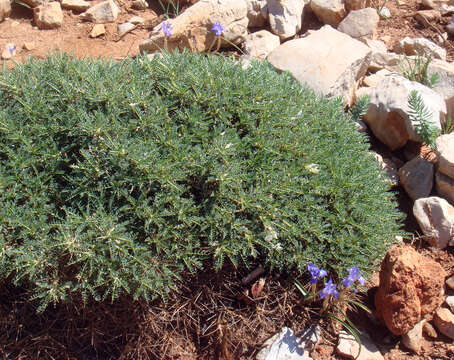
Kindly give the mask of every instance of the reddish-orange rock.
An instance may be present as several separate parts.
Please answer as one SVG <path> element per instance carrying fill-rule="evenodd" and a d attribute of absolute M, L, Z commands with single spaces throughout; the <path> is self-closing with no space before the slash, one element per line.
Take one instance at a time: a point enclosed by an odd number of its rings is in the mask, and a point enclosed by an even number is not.
<path fill-rule="evenodd" d="M 393 246 L 388 252 L 381 266 L 379 288 L 375 297 L 377 316 L 383 320 L 390 331 L 396 335 L 403 335 L 413 328 L 421 319 L 425 315 L 432 312 L 444 302 L 444 283 L 446 275 L 442 267 L 432 259 L 422 256 L 409 246 Z"/>

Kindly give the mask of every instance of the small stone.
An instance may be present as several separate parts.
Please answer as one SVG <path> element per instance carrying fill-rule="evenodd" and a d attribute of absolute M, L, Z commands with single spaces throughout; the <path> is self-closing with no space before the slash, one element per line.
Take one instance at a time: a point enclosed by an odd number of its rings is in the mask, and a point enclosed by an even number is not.
<path fill-rule="evenodd" d="M 446 30 L 448 34 L 453 35 L 454 35 L 454 23 L 450 23 L 446 26 Z"/>
<path fill-rule="evenodd" d="M 25 50 L 30 51 L 34 50 L 36 48 L 36 44 L 33 42 L 24 42 L 23 47 Z"/>
<path fill-rule="evenodd" d="M 391 74 L 391 72 L 390 71 L 386 69 L 382 69 L 376 73 L 366 76 L 363 80 L 363 84 L 368 87 L 375 87 L 381 81 L 382 81 L 385 76 Z"/>
<path fill-rule="evenodd" d="M 347 34 L 354 38 L 361 39 L 371 39 L 375 38 L 377 26 L 379 21 L 379 17 L 376 10 L 372 8 L 366 8 L 359 10 L 353 10 L 342 20 L 337 29 L 342 32 Z"/>
<path fill-rule="evenodd" d="M 443 308 L 438 308 L 435 313 L 434 318 L 434 324 L 441 333 L 449 338 L 454 340 L 454 315 L 449 309 Z"/>
<path fill-rule="evenodd" d="M 137 16 L 133 16 L 128 22 L 133 24 L 135 25 L 142 24 L 146 21 L 141 17 Z"/>
<path fill-rule="evenodd" d="M 432 56 L 432 58 L 437 59 L 446 60 L 446 50 L 431 41 L 424 38 L 414 38 L 406 37 L 397 44 L 395 51 L 398 53 L 403 53 L 409 56 L 414 55 L 421 55 Z"/>
<path fill-rule="evenodd" d="M 376 346 L 371 340 L 367 334 L 361 332 L 360 339 L 362 344 L 361 349 L 354 336 L 343 331 L 341 331 L 339 335 L 339 341 L 336 349 L 337 353 L 350 359 L 363 360 L 383 360 L 384 358 Z"/>
<path fill-rule="evenodd" d="M 95 24 L 92 29 L 90 33 L 90 36 L 91 38 L 95 38 L 105 34 L 106 32 L 106 30 L 104 24 Z"/>
<path fill-rule="evenodd" d="M 430 162 L 419 156 L 418 156 L 408 162 L 402 167 L 398 171 L 400 182 L 411 199 L 414 200 L 427 197 L 431 192 L 433 185 L 434 165 Z"/>
<path fill-rule="evenodd" d="M 320 332 L 319 328 L 308 328 L 299 336 L 295 336 L 292 330 L 284 326 L 281 331 L 266 341 L 263 345 L 263 347 L 257 355 L 255 360 L 310 360 L 312 359 L 309 354 L 319 341 L 320 337 Z"/>
<path fill-rule="evenodd" d="M 355 10 L 359 10 L 365 8 L 366 8 L 366 4 L 369 2 L 366 0 L 344 0 L 344 5 L 346 10 L 350 12 L 350 11 Z"/>
<path fill-rule="evenodd" d="M 310 7 L 316 16 L 322 23 L 333 26 L 333 27 L 337 27 L 347 14 L 344 6 L 344 2 L 340 0 L 312 0 L 310 3 Z"/>
<path fill-rule="evenodd" d="M 362 121 L 360 120 L 356 122 L 357 131 L 361 133 L 367 133 L 367 129 L 368 129 L 366 124 Z"/>
<path fill-rule="evenodd" d="M 379 12 L 379 16 L 381 16 L 381 17 L 386 19 L 391 18 L 391 14 L 390 10 L 386 7 L 382 7 Z"/>
<path fill-rule="evenodd" d="M 59 2 L 49 2 L 51 3 L 46 3 L 35 8 L 34 9 L 34 20 L 39 29 L 52 29 L 61 27 L 63 23 L 63 13 Z"/>
<path fill-rule="evenodd" d="M 422 0 L 422 4 L 426 7 L 432 9 L 436 9 L 437 7 L 433 1 L 434 0 Z"/>
<path fill-rule="evenodd" d="M 2 52 L 1 57 L 4 60 L 8 60 L 15 56 L 16 52 L 16 45 L 12 43 L 8 43 Z"/>
<path fill-rule="evenodd" d="M 90 3 L 84 0 L 62 0 L 61 2 L 61 6 L 64 10 L 65 9 L 73 10 L 77 12 L 81 12 L 85 11 L 90 7 Z"/>
<path fill-rule="evenodd" d="M 452 290 L 454 290 L 454 275 L 450 276 L 446 281 L 446 285 Z"/>
<path fill-rule="evenodd" d="M 280 0 L 267 0 L 267 5 L 269 16 L 269 20 L 271 31 L 282 39 L 287 39 L 295 35 L 301 28 L 304 8 L 306 0 L 288 0 L 284 1 Z"/>
<path fill-rule="evenodd" d="M 433 246 L 440 249 L 444 249 L 449 245 L 454 245 L 454 207 L 449 204 L 445 199 L 433 196 L 434 197 L 422 198 L 416 200 L 413 207 L 413 213 L 427 241 Z"/>
<path fill-rule="evenodd" d="M 426 335 L 431 338 L 435 338 L 434 339 L 438 337 L 438 335 L 434 327 L 430 323 L 426 321 L 423 326 L 423 330 Z"/>
<path fill-rule="evenodd" d="M 411 350 L 417 354 L 421 353 L 422 342 L 422 338 L 423 326 L 426 321 L 427 320 L 423 319 L 415 325 L 415 327 L 406 334 L 403 335 L 401 339 L 404 346 Z"/>
<path fill-rule="evenodd" d="M 114 22 L 117 18 L 120 11 L 119 7 L 115 3 L 113 0 L 108 0 L 97 4 L 89 8 L 88 10 L 78 16 L 82 19 L 96 23 L 105 23 Z"/>
<path fill-rule="evenodd" d="M 454 312 L 454 295 L 450 295 L 452 296 L 447 296 L 445 301 L 447 305 L 448 305 L 452 312 Z"/>
<path fill-rule="evenodd" d="M 442 4 L 441 3 L 439 10 L 442 16 L 445 16 L 454 14 L 454 5 Z"/>
<path fill-rule="evenodd" d="M 147 2 L 144 0 L 134 0 L 132 3 L 131 7 L 134 9 L 139 10 L 145 10 L 149 7 Z"/>
<path fill-rule="evenodd" d="M 125 22 L 125 23 L 118 25 L 117 31 L 119 36 L 122 36 L 127 33 L 131 31 L 136 28 L 136 25 L 133 24 L 129 22 Z"/>

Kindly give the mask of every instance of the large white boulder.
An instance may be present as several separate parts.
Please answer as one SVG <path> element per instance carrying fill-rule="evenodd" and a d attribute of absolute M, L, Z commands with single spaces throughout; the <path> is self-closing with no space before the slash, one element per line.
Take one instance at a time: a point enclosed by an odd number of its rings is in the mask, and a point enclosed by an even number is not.
<path fill-rule="evenodd" d="M 178 16 L 166 22 L 171 25 L 172 34 L 167 40 L 167 45 L 169 50 L 187 48 L 200 52 L 209 50 L 215 39 L 215 36 L 211 29 L 214 23 L 219 23 L 223 26 L 225 30 L 222 37 L 228 41 L 222 42 L 222 46 L 230 46 L 229 43 L 240 44 L 246 39 L 249 20 L 247 16 L 247 5 L 245 0 L 201 0 L 191 6 Z M 164 48 L 165 39 L 161 23 L 154 28 L 150 34 L 150 38 L 139 45 L 140 53 L 144 51 L 153 52 Z"/>
<path fill-rule="evenodd" d="M 330 97 L 341 96 L 345 104 L 349 105 L 353 104 L 354 93 L 360 79 L 364 76 L 369 64 L 371 50 L 366 45 L 326 25 L 319 30 L 313 32 L 307 37 L 288 41 L 282 44 L 268 55 L 267 59 L 275 68 L 281 71 L 289 71 L 301 84 L 312 88 L 315 92 Z"/>
<path fill-rule="evenodd" d="M 384 78 L 370 92 L 370 103 L 369 108 L 363 119 L 371 129 L 375 136 L 392 150 L 398 149 L 402 147 L 410 140 L 421 142 L 421 138 L 417 133 L 415 129 L 415 124 L 410 120 L 408 99 L 411 92 L 415 90 L 419 93 L 423 100 L 425 105 L 431 114 L 429 120 L 436 128 L 441 129 L 441 120 L 446 116 L 446 105 L 442 97 L 437 93 L 431 89 L 417 82 L 413 82 L 397 74 L 384 75 Z"/>
<path fill-rule="evenodd" d="M 304 6 L 310 1 L 308 0 L 267 0 L 267 6 L 271 31 L 282 39 L 286 39 L 293 36 L 301 29 L 302 23 Z"/>
<path fill-rule="evenodd" d="M 449 204 L 445 199 L 437 197 L 430 197 L 426 198 L 421 198 L 416 200 L 413 207 L 413 213 L 421 229 L 427 240 L 431 245 L 441 249 L 454 245 L 454 207 Z"/>

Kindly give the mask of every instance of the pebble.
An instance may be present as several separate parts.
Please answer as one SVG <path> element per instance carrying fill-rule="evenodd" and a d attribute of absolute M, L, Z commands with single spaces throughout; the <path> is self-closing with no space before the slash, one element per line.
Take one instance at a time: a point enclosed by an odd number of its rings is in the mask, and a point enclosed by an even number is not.
<path fill-rule="evenodd" d="M 423 326 L 423 330 L 426 335 L 431 338 L 435 338 L 434 339 L 438 337 L 438 335 L 435 329 L 431 323 L 427 322 L 425 322 Z"/>
<path fill-rule="evenodd" d="M 450 308 L 453 313 L 454 311 L 454 295 L 450 295 L 452 296 L 447 296 L 445 301 L 446 303 Z"/>
<path fill-rule="evenodd" d="M 141 17 L 139 16 L 133 16 L 128 22 L 133 24 L 136 25 L 144 23 L 145 20 Z"/>
<path fill-rule="evenodd" d="M 413 329 L 408 332 L 408 333 L 403 335 L 401 339 L 403 345 L 414 352 L 414 353 L 419 354 L 421 351 L 423 335 L 423 326 L 426 321 L 427 320 L 423 319 L 415 325 Z"/>
<path fill-rule="evenodd" d="M 106 30 L 104 24 L 97 24 L 95 25 L 94 25 L 91 32 L 90 31 L 90 36 L 91 38 L 95 38 L 100 36 L 106 33 Z"/>
<path fill-rule="evenodd" d="M 118 25 L 117 32 L 118 30 L 118 35 L 121 36 L 133 30 L 133 29 L 137 26 L 129 22 L 125 22 L 125 23 Z"/>
<path fill-rule="evenodd" d="M 451 289 L 454 290 L 454 275 L 450 276 L 446 281 L 446 285 Z"/>
<path fill-rule="evenodd" d="M 379 11 L 379 16 L 383 17 L 381 18 L 385 18 L 387 19 L 391 17 L 391 13 L 389 9 L 386 7 L 382 7 Z"/>
<path fill-rule="evenodd" d="M 434 318 L 434 324 L 442 334 L 454 340 L 454 315 L 449 309 L 443 308 L 438 308 L 435 313 Z"/>
<path fill-rule="evenodd" d="M 36 47 L 35 43 L 33 42 L 24 42 L 23 46 L 23 50 L 24 49 L 28 51 L 34 50 Z"/>

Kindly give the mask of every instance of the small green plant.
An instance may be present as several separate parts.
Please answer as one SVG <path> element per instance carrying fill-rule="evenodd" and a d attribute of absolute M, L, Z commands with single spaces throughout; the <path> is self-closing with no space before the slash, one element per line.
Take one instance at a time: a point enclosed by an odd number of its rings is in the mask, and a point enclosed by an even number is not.
<path fill-rule="evenodd" d="M 353 121 L 357 122 L 361 120 L 363 116 L 367 113 L 369 106 L 370 102 L 370 98 L 369 95 L 364 95 L 356 100 L 355 105 L 349 110 L 349 114 Z"/>
<path fill-rule="evenodd" d="M 180 13 L 180 0 L 158 0 L 162 10 L 164 13 L 167 19 L 173 18 L 178 16 Z"/>
<path fill-rule="evenodd" d="M 342 274 L 355 263 L 365 271 L 373 269 L 401 231 L 399 223 L 402 219 L 387 185 L 377 180 L 380 174 L 365 138 L 356 129 L 340 100 L 327 101 L 304 88 L 287 73 L 279 74 L 268 64 L 254 61 L 246 71 L 229 58 L 210 54 L 164 52 L 161 57 L 129 59 L 119 62 L 88 59 L 80 60 L 58 56 L 22 64 L 0 73 L 0 243 L 0 276 L 28 288 L 44 309 L 48 305 L 76 297 L 113 300 L 124 294 L 147 300 L 178 290 L 181 277 L 189 272 L 195 274 L 202 268 L 217 270 L 227 263 L 237 266 L 250 266 L 258 260 L 272 270 L 302 272 L 310 259 L 334 274 Z"/>
<path fill-rule="evenodd" d="M 400 67 L 402 75 L 409 80 L 418 82 L 431 88 L 435 87 L 439 81 L 439 73 L 434 73 L 429 76 L 428 71 L 428 67 L 432 60 L 432 55 L 424 56 L 421 52 L 413 58 L 406 56 L 401 60 Z"/>
<path fill-rule="evenodd" d="M 441 133 L 444 134 L 448 134 L 454 131 L 454 123 L 449 115 L 448 115 L 445 120 L 446 121 L 442 122 L 442 129 Z"/>
<path fill-rule="evenodd" d="M 416 131 L 420 136 L 423 142 L 431 148 L 434 149 L 435 145 L 435 139 L 440 135 L 440 131 L 431 121 L 432 114 L 426 106 L 420 94 L 416 90 L 412 90 L 408 98 L 408 104 L 410 109 L 409 114 L 410 119 L 414 125 Z"/>

